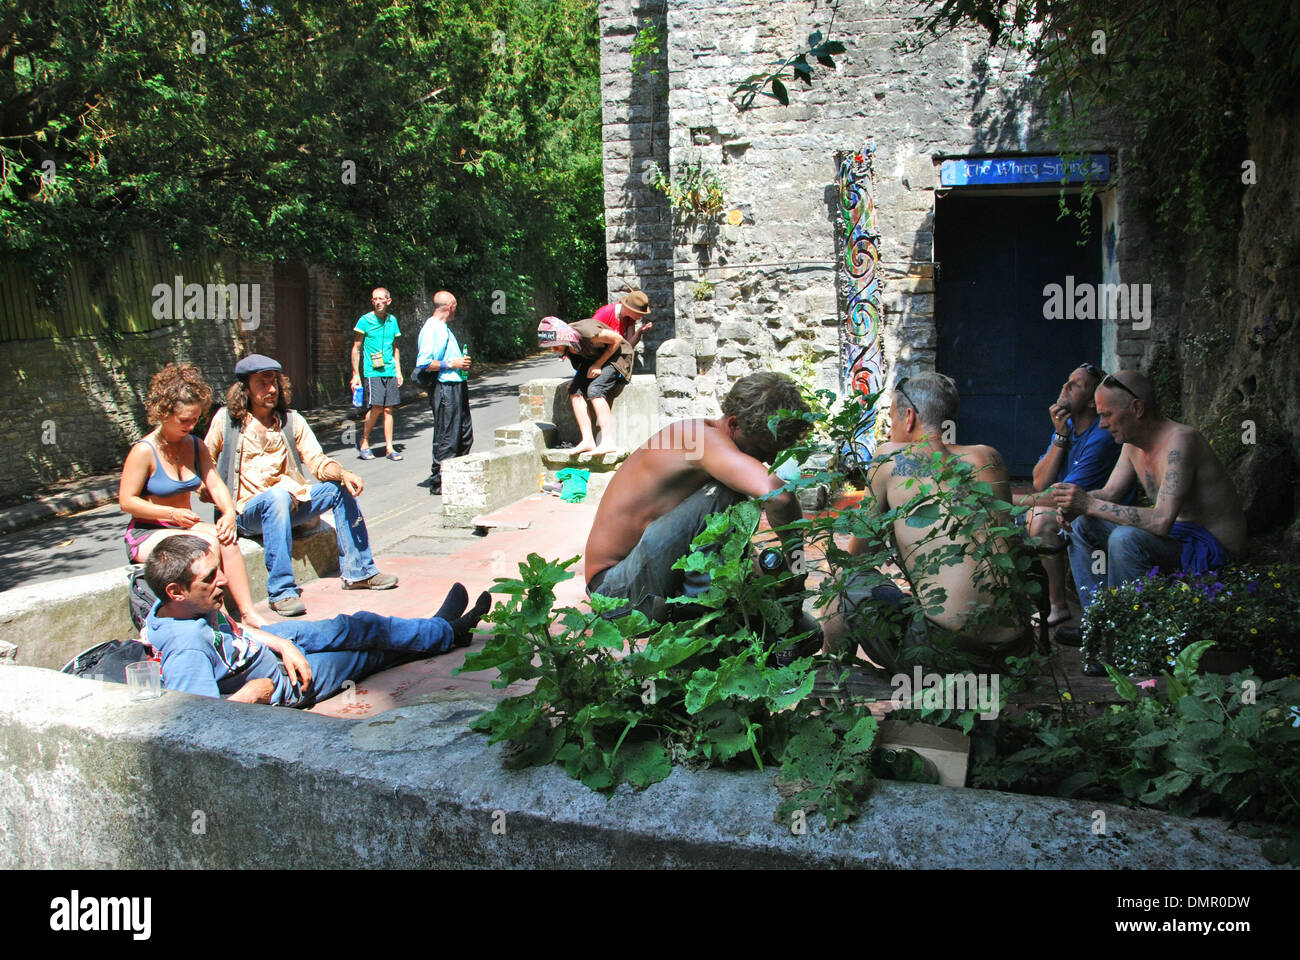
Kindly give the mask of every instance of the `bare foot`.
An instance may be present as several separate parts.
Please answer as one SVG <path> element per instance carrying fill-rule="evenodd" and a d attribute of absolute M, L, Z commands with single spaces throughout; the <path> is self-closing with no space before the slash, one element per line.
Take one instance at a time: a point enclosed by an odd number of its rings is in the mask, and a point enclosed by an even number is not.
<path fill-rule="evenodd" d="M 571 454 L 576 454 L 590 452 L 594 451 L 595 447 L 594 441 L 584 441 L 573 448 L 569 448 L 568 453 Z"/>
<path fill-rule="evenodd" d="M 601 444 L 603 445 L 595 447 L 591 452 L 593 456 L 598 456 L 616 452 L 617 448 L 613 446 Z"/>

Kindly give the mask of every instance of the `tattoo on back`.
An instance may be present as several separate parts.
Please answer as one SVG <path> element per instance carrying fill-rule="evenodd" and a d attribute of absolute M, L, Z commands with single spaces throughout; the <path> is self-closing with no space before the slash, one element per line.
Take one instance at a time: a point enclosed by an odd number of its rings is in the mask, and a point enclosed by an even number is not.
<path fill-rule="evenodd" d="M 926 461 L 910 455 L 902 454 L 895 459 L 892 472 L 894 476 L 914 476 L 925 477 L 931 475 L 930 464 Z"/>

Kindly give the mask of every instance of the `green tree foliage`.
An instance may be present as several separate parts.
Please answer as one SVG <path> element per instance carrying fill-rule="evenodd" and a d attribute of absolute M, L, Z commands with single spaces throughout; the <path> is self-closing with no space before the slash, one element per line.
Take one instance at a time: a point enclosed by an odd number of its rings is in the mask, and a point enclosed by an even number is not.
<path fill-rule="evenodd" d="M 20 0 L 3 13 L 0 42 L 0 254 L 25 260 L 46 281 L 59 277 L 69 256 L 96 258 L 142 226 L 159 233 L 178 250 L 228 245 L 255 259 L 302 259 L 336 268 L 347 276 L 411 295 L 422 283 L 455 289 L 475 329 L 476 353 L 501 356 L 522 353 L 534 316 L 532 291 L 561 313 L 581 315 L 599 303 L 604 287 L 597 20 L 593 0 L 366 0 L 342 5 L 314 0 L 262 6 L 239 2 L 164 5 L 146 1 L 71 0 L 53 6 Z"/>
<path fill-rule="evenodd" d="M 1118 109 L 1135 124 L 1130 161 L 1148 173 L 1146 203 L 1155 212 L 1171 238 L 1196 237 L 1201 253 L 1223 255 L 1231 246 L 1240 217 L 1248 120 L 1253 116 L 1266 117 L 1293 104 L 1300 86 L 1300 19 L 1291 0 L 1197 0 L 1174 3 L 1157 0 L 931 0 L 928 27 L 937 33 L 963 26 L 979 27 L 992 43 L 1020 47 L 1031 55 L 1035 77 L 1046 84 L 1046 101 L 1053 105 L 1056 133 L 1067 148 L 1086 139 L 1088 120 L 1100 111 Z"/>

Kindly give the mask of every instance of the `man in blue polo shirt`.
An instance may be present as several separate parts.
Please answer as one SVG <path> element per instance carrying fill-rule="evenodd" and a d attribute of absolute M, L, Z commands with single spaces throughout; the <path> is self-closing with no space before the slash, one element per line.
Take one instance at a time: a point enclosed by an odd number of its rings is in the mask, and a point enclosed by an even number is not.
<path fill-rule="evenodd" d="M 402 460 L 402 455 L 393 448 L 394 409 L 400 402 L 400 388 L 403 382 L 400 366 L 400 355 L 396 342 L 400 334 L 397 318 L 387 312 L 392 299 L 386 288 L 376 288 L 371 293 L 372 311 L 359 318 L 354 328 L 356 335 L 351 356 L 353 373 L 351 385 L 354 390 L 364 382 L 364 397 L 367 408 L 359 450 L 361 459 L 367 460 L 375 458 L 369 447 L 370 434 L 382 410 L 387 459 Z"/>
<path fill-rule="evenodd" d="M 1066 546 L 1062 539 L 1057 510 L 1049 488 L 1055 483 L 1068 482 L 1091 491 L 1106 484 L 1122 450 L 1108 432 L 1101 428 L 1095 404 L 1095 393 L 1104 373 L 1095 365 L 1085 362 L 1075 369 L 1064 384 L 1058 400 L 1048 408 L 1054 431 L 1046 451 L 1033 470 L 1034 493 L 1016 498 L 1015 504 L 1031 506 L 1026 519 L 1029 534 L 1042 539 L 1040 556 L 1048 578 L 1050 610 L 1048 624 L 1055 627 L 1072 619 L 1066 592 Z M 1128 503 L 1134 494 L 1131 489 L 1122 502 Z"/>
<path fill-rule="evenodd" d="M 434 296 L 434 310 L 419 333 L 415 375 L 428 394 L 434 425 L 429 493 L 440 496 L 442 488 L 441 464 L 446 460 L 466 455 L 472 448 L 473 436 L 467 381 L 471 358 L 463 352 L 449 324 L 455 315 L 457 300 L 449 291 L 440 290 Z"/>
<path fill-rule="evenodd" d="M 347 681 L 357 681 L 389 666 L 471 643 L 471 632 L 490 605 L 489 593 L 481 593 L 474 608 L 466 612 L 467 594 L 462 584 L 455 584 L 435 616 L 424 619 L 392 618 L 366 612 L 338 616 L 326 621 L 279 622 L 263 630 L 231 623 L 220 610 L 226 583 L 216 548 L 199 537 L 183 535 L 164 540 L 151 554 L 144 575 L 159 599 L 146 620 L 144 639 L 159 652 L 163 687 L 210 697 L 227 696 L 234 701 L 306 708 L 339 692 Z"/>

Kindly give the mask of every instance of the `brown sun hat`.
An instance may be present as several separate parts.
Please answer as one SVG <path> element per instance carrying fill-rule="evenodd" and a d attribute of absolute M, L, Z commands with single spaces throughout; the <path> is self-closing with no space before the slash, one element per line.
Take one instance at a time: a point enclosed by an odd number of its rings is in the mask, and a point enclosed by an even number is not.
<path fill-rule="evenodd" d="M 650 308 L 648 296 L 643 292 L 639 290 L 632 290 L 622 299 L 621 303 L 626 310 L 637 314 L 643 316 L 650 312 Z"/>

